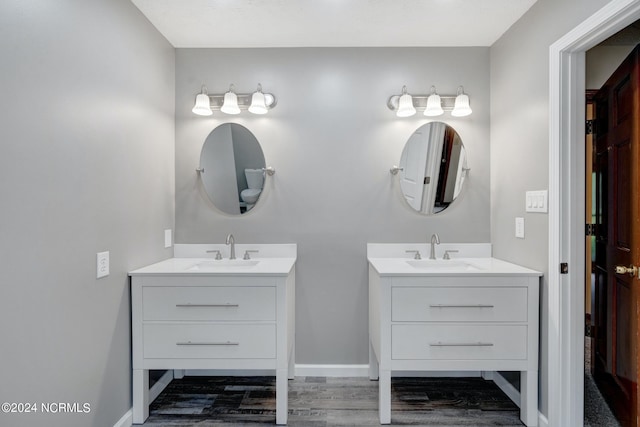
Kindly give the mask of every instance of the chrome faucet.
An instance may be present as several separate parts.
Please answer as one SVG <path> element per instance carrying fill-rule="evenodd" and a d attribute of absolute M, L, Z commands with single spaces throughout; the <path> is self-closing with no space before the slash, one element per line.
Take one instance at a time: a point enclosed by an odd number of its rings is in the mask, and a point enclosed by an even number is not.
<path fill-rule="evenodd" d="M 235 250 L 235 240 L 232 234 L 228 234 L 226 238 L 226 242 L 225 243 L 226 245 L 230 245 L 230 255 L 229 259 L 233 260 L 236 259 Z"/>
<path fill-rule="evenodd" d="M 430 254 L 429 259 L 434 260 L 436 259 L 435 252 L 435 244 L 440 244 L 440 240 L 438 235 L 439 234 L 435 233 L 431 236 L 430 249 Z"/>

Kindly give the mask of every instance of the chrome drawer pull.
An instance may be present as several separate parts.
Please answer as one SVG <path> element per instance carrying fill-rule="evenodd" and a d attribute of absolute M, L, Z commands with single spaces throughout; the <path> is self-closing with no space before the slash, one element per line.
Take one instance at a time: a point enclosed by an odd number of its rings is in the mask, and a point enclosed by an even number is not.
<path fill-rule="evenodd" d="M 229 342 L 231 341 L 223 342 L 194 342 L 189 341 L 185 342 L 177 342 L 176 345 L 181 346 L 238 346 L 240 342 Z"/>
<path fill-rule="evenodd" d="M 176 307 L 228 307 L 239 307 L 239 304 L 232 304 L 228 303 L 224 304 L 194 304 L 189 303 L 185 304 L 176 304 Z"/>
<path fill-rule="evenodd" d="M 491 347 L 495 345 L 492 343 L 485 343 L 481 342 L 473 343 L 445 343 L 440 342 L 436 343 L 430 343 L 429 346 L 434 347 Z"/>
<path fill-rule="evenodd" d="M 437 304 L 433 304 L 429 306 L 431 307 L 429 308 L 494 308 L 494 305 L 477 304 L 473 305 L 455 305 Z"/>

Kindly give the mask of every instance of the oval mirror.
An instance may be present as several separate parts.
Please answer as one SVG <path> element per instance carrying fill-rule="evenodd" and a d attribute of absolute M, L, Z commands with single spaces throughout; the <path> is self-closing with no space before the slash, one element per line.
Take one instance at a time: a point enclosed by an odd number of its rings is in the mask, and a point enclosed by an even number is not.
<path fill-rule="evenodd" d="M 400 187 L 406 201 L 415 211 L 428 215 L 439 213 L 448 207 L 461 192 L 466 176 L 467 166 L 466 153 L 459 134 L 450 126 L 442 122 L 431 122 L 422 126 L 411 135 L 403 150 L 399 166 Z"/>
<path fill-rule="evenodd" d="M 265 179 L 264 169 L 266 165 L 263 152 L 257 139 L 248 129 L 241 125 L 233 123 L 225 123 L 215 128 L 207 137 L 203 145 L 200 159 L 201 177 L 206 193 L 213 204 L 221 211 L 230 214 L 242 214 L 251 210 L 258 201 L 261 195 Z"/>

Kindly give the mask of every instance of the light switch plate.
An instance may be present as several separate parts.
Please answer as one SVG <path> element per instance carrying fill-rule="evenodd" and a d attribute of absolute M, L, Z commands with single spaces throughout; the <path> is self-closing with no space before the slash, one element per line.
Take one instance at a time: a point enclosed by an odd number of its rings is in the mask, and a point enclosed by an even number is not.
<path fill-rule="evenodd" d="M 525 229 L 524 218 L 522 217 L 516 217 L 515 220 L 515 237 L 518 238 L 524 239 L 525 237 Z"/>
<path fill-rule="evenodd" d="M 526 212 L 548 213 L 548 190 L 541 190 L 539 191 L 526 191 Z"/>
<path fill-rule="evenodd" d="M 170 229 L 166 229 L 164 232 L 164 247 L 166 248 L 170 248 L 172 245 L 172 230 Z"/>
<path fill-rule="evenodd" d="M 101 278 L 109 275 L 109 268 L 110 270 L 109 261 L 109 251 L 97 253 L 97 278 Z"/>

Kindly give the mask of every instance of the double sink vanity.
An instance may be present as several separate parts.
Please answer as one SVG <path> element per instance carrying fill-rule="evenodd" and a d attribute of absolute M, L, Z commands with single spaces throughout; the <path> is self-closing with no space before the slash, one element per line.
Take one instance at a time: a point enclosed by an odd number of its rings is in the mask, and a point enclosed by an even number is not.
<path fill-rule="evenodd" d="M 370 379 L 379 379 L 379 415 L 381 424 L 391 423 L 391 376 L 424 375 L 437 371 L 521 371 L 521 419 L 528 426 L 537 426 L 539 272 L 491 258 L 491 244 L 441 244 L 435 251 L 433 241 L 430 249 L 427 244 L 368 244 L 369 292 Z M 133 424 L 142 424 L 148 416 L 149 398 L 148 370 L 218 370 L 222 373 L 233 371 L 251 375 L 252 371 L 273 371 L 276 378 L 276 424 L 287 424 L 288 379 L 294 378 L 295 356 L 295 270 L 297 248 L 295 244 L 278 245 L 236 245 L 237 257 L 229 258 L 229 247 L 224 245 L 175 245 L 175 257 L 131 272 L 133 365 Z M 422 259 L 430 252 L 434 259 Z"/>

